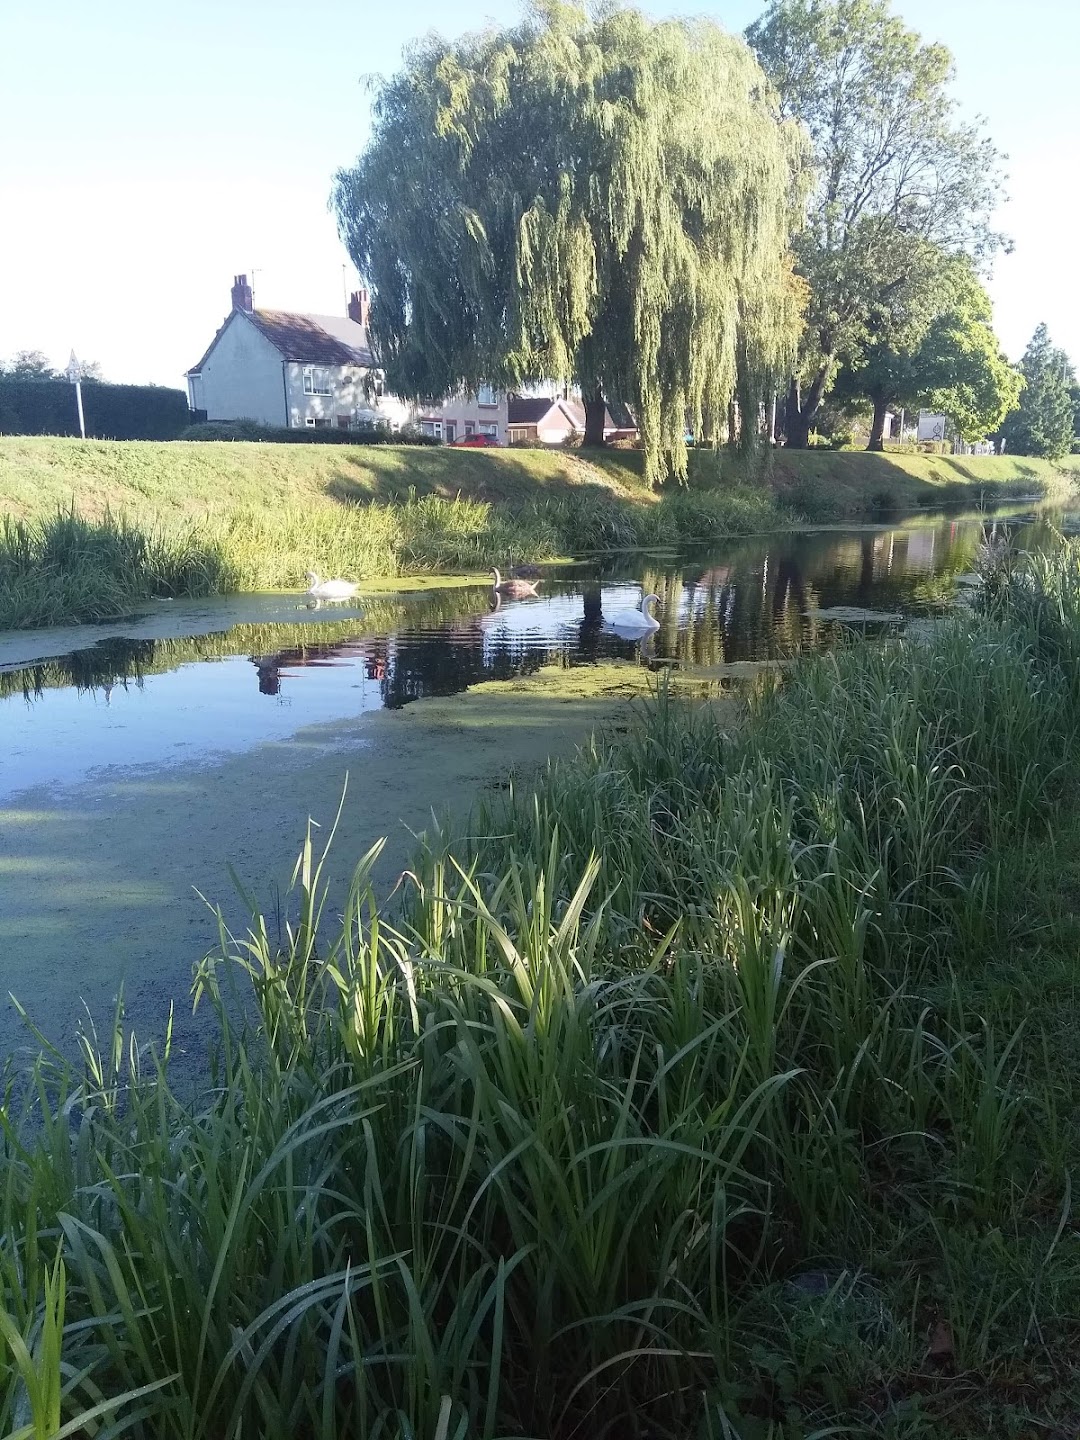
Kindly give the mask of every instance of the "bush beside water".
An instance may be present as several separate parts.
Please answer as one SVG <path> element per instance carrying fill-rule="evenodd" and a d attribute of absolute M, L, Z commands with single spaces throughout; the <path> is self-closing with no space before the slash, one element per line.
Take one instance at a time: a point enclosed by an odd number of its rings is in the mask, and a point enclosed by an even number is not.
<path fill-rule="evenodd" d="M 0 1431 L 44 1435 L 82 1411 L 143 1437 L 649 1436 L 800 1440 L 837 1433 L 917 1437 L 1066 1432 L 1078 1400 L 1074 1321 L 1080 1289 L 1066 1174 L 1074 1166 L 1075 1044 L 1057 1010 L 1076 981 L 1051 982 L 1056 942 L 1071 968 L 1074 936 L 1056 914 L 1047 816 L 1080 855 L 1074 793 L 1080 689 L 1080 549 L 995 570 L 979 614 L 951 623 L 924 644 L 863 645 L 803 664 L 754 699 L 735 734 L 714 709 L 656 701 L 627 738 L 551 770 L 534 791 L 479 809 L 465 833 L 434 833 L 392 902 L 373 895 L 365 856 L 343 908 L 331 909 L 310 844 L 298 863 L 291 929 L 262 918 L 198 970 L 201 1003 L 218 1006 L 221 1030 L 206 1097 L 192 1102 L 170 1088 L 167 1063 L 123 1036 L 87 1047 L 84 1078 L 42 1060 L 21 1110 L 8 1090 L 0 1193 Z M 237 984 L 253 993 L 259 1032 L 233 1029 L 224 1000 Z"/>

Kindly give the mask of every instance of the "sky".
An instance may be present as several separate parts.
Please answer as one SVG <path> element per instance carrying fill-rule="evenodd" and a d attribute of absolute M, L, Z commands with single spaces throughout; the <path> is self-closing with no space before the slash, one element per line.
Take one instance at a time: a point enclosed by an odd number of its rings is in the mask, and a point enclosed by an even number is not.
<path fill-rule="evenodd" d="M 327 207 L 334 172 L 356 160 L 369 129 L 369 100 L 363 77 L 394 72 L 409 41 L 431 30 L 450 35 L 518 17 L 517 0 L 321 0 L 316 6 L 281 0 L 187 0 L 179 7 L 151 0 L 50 0 L 49 4 L 0 5 L 0 317 L 0 359 L 20 349 L 40 349 L 61 366 L 71 353 L 100 363 L 107 380 L 181 385 L 228 311 L 233 274 L 248 272 L 258 306 L 339 315 L 356 280 Z M 1007 196 L 998 218 L 1015 249 L 998 260 L 990 287 L 998 332 L 1007 353 L 1017 359 L 1038 322 L 1080 363 L 1080 299 L 1075 251 L 1080 204 L 1076 156 L 1080 141 L 1080 3 L 1074 0 L 893 0 L 893 9 L 925 37 L 948 44 L 957 65 L 956 95 L 966 116 L 984 115 L 995 144 L 1009 156 Z M 739 32 L 764 9 L 764 0 L 643 0 L 652 15 L 704 14 Z"/>

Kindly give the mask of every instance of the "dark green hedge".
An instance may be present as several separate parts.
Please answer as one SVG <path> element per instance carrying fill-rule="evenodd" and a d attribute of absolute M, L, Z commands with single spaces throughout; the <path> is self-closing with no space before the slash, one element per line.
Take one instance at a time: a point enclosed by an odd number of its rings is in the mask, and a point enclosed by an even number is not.
<path fill-rule="evenodd" d="M 344 430 L 333 427 L 276 427 L 249 420 L 200 422 L 187 427 L 179 438 L 185 441 L 250 441 L 309 444 L 378 445 L 439 445 L 439 441 L 411 429 L 395 432 L 386 427 L 378 427 Z"/>
<path fill-rule="evenodd" d="M 123 440 L 173 440 L 189 425 L 190 417 L 186 394 L 180 390 L 150 386 L 120 385 L 90 382 L 81 385 L 87 437 Z M 79 428 L 74 387 L 66 380 L 31 381 L 0 377 L 0 434 L 78 436 Z"/>

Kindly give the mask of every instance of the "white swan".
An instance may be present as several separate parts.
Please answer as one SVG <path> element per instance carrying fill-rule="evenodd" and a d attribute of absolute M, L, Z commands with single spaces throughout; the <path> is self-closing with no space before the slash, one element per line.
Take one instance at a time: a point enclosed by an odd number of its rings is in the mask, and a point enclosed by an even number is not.
<path fill-rule="evenodd" d="M 339 579 L 321 580 L 316 572 L 310 570 L 305 574 L 311 586 L 306 593 L 309 597 L 318 601 L 346 600 L 354 597 L 359 589 L 357 584 Z"/>
<path fill-rule="evenodd" d="M 661 623 L 647 610 L 650 603 L 660 603 L 660 597 L 654 594 L 647 594 L 642 597 L 639 606 L 635 609 L 619 611 L 605 620 L 605 626 L 622 634 L 631 635 L 642 635 L 658 630 Z"/>

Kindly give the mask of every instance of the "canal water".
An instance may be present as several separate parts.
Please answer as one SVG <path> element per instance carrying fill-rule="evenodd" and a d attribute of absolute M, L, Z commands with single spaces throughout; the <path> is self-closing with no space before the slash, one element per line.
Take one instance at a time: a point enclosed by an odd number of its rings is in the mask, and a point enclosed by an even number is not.
<path fill-rule="evenodd" d="M 106 767 L 186 765 L 193 756 L 225 755 L 286 737 L 301 727 L 460 692 L 477 682 L 522 676 L 553 662 L 576 667 L 614 658 L 721 674 L 726 668 L 830 647 L 851 633 L 886 634 L 901 630 L 912 617 L 941 612 L 955 601 L 986 538 L 1009 533 L 1021 543 L 1038 543 L 1047 519 L 1022 514 L 926 517 L 890 527 L 784 533 L 731 541 L 708 552 L 676 556 L 629 554 L 544 572 L 537 599 L 498 602 L 489 589 L 468 587 L 369 600 L 360 610 L 310 609 L 291 596 L 265 596 L 160 605 L 111 627 L 92 645 L 58 654 L 52 632 L 18 637 L 20 658 L 6 661 L 0 636 L 0 803 L 29 787 L 75 785 Z M 659 630 L 641 639 L 619 634 L 618 617 L 651 591 L 659 595 Z M 154 634 L 164 614 L 170 634 Z"/>
<path fill-rule="evenodd" d="M 969 588 L 981 545 L 1003 537 L 1034 548 L 1067 516 L 1018 511 L 921 517 L 889 525 L 755 536 L 682 556 L 634 553 L 544 570 L 538 598 L 498 602 L 483 584 L 365 597 L 358 608 L 309 610 L 298 595 L 263 595 L 154 605 L 114 625 L 0 635 L 0 996 L 15 993 L 48 1038 L 70 1052 L 85 1017 L 105 1025 L 121 991 L 140 1038 L 160 1039 L 173 1009 L 175 1049 L 199 1067 L 206 1043 L 204 1017 L 191 1018 L 191 967 L 213 947 L 218 924 L 206 901 L 221 903 L 240 936 L 248 923 L 232 875 L 272 914 L 278 911 L 309 816 L 328 832 L 349 771 L 349 786 L 328 877 L 341 889 L 357 856 L 381 835 L 392 835 L 378 879 L 389 889 L 434 811 L 466 808 L 479 789 L 533 770 L 551 750 L 569 750 L 594 721 L 587 702 L 519 696 L 499 708 L 497 684 L 482 700 L 453 698 L 480 681 L 506 681 L 552 664 L 581 668 L 612 658 L 658 670 L 672 666 L 738 682 L 755 663 L 828 648 L 853 635 L 885 636 L 952 607 Z M 650 591 L 660 597 L 658 630 L 640 639 L 618 633 L 617 618 Z M 37 1045 L 13 1007 L 0 1004 L 0 1057 Z"/>

